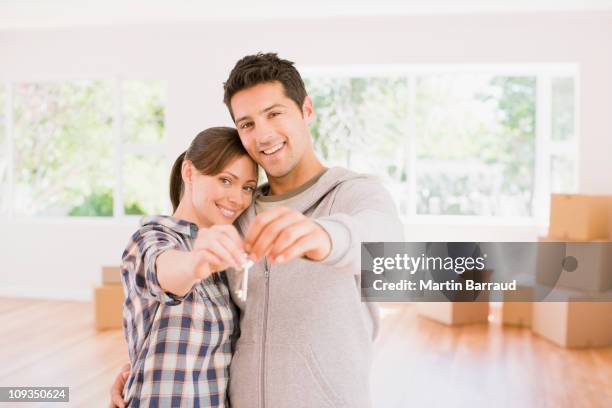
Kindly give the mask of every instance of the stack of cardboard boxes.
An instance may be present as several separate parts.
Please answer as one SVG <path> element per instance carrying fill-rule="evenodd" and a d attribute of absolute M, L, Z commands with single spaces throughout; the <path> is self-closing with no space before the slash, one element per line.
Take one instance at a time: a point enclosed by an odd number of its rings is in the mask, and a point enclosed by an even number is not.
<path fill-rule="evenodd" d="M 598 296 L 606 299 L 612 290 L 612 207 L 612 196 L 569 195 L 553 194 L 551 200 L 550 224 L 548 236 L 539 238 L 539 242 L 564 242 L 564 246 L 555 247 L 550 250 L 564 249 L 562 257 L 572 257 L 577 261 L 574 268 L 569 268 L 571 272 L 563 271 L 552 279 L 548 276 L 543 276 L 551 271 L 537 268 L 537 284 L 546 284 L 554 280 L 554 288 L 557 299 L 560 295 L 564 301 L 550 302 L 503 302 L 502 322 L 507 325 L 531 326 L 533 332 L 563 347 L 590 347 L 612 345 L 612 302 L 581 302 L 577 300 Z M 527 286 L 519 288 L 522 292 L 520 298 L 525 299 L 524 293 L 534 288 Z"/>
<path fill-rule="evenodd" d="M 566 244 L 549 248 L 553 251 L 562 249 L 562 260 L 571 255 L 577 262 L 571 273 L 565 271 L 551 278 L 542 274 L 550 273 L 550 268 L 537 268 L 537 281 L 519 283 L 516 291 L 505 293 L 502 309 L 502 321 L 504 325 L 530 327 L 534 333 L 564 347 L 592 347 L 612 345 L 612 302 L 592 301 L 576 301 L 581 299 L 597 297 L 607 299 L 612 297 L 612 196 L 565 195 L 553 194 L 551 201 L 550 226 L 548 236 L 539 238 L 539 242 L 558 242 Z M 485 302 L 450 302 L 418 303 L 417 310 L 420 315 L 450 325 L 488 322 L 489 304 Z M 553 281 L 557 300 L 561 296 L 563 301 L 549 302 L 530 302 L 524 300 L 533 298 L 535 291 L 542 283 Z"/>
<path fill-rule="evenodd" d="M 124 296 L 120 270 L 118 267 L 106 266 L 102 268 L 102 284 L 94 289 L 95 326 L 97 330 L 114 329 L 118 329 L 122 328 L 122 316 Z"/>

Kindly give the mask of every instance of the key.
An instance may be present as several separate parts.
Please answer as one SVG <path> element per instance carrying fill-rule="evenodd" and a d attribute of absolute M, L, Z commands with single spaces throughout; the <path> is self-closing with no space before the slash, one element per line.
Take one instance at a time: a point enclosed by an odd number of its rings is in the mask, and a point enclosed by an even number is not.
<path fill-rule="evenodd" d="M 254 265 L 253 261 L 245 257 L 246 259 L 244 262 L 242 266 L 243 274 L 241 286 L 239 291 L 238 292 L 238 297 L 244 302 L 246 302 L 247 297 L 248 285 L 248 277 L 249 269 Z"/>

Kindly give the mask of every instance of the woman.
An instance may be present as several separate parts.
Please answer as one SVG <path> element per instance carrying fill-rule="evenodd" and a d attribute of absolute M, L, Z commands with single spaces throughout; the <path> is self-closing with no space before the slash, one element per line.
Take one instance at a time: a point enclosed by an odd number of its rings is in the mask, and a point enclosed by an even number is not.
<path fill-rule="evenodd" d="M 124 305 L 124 328 L 130 354 L 131 368 L 123 393 L 129 406 L 186 406 L 227 407 L 226 389 L 229 377 L 229 366 L 238 325 L 236 308 L 232 303 L 224 270 L 229 267 L 239 268 L 244 260 L 242 241 L 232 223 L 251 203 L 257 180 L 257 167 L 244 149 L 235 129 L 218 127 L 208 129 L 197 135 L 186 152 L 179 156 L 173 166 L 170 182 L 170 196 L 174 211 L 172 216 L 153 216 L 143 218 L 140 228 L 132 237 L 123 255 L 122 272 L 126 299 Z"/>

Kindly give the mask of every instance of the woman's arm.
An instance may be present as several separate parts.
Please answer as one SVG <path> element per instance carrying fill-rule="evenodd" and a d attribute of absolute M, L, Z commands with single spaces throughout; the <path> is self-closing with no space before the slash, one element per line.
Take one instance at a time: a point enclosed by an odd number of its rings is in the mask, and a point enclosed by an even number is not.
<path fill-rule="evenodd" d="M 185 296 L 191 289 L 198 280 L 193 269 L 193 255 L 192 251 L 183 251 L 171 249 L 160 254 L 156 260 L 157 277 L 160 285 L 165 291 L 171 293 L 176 296 L 181 297 Z"/>

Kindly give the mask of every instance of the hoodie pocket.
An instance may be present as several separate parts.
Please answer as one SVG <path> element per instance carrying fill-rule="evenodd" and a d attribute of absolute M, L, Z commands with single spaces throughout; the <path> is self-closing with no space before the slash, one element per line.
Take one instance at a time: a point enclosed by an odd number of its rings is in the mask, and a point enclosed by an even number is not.
<path fill-rule="evenodd" d="M 346 403 L 334 388 L 326 376 L 311 347 L 306 344 L 270 344 L 269 349 L 266 385 L 267 403 L 272 407 L 345 407 Z"/>

